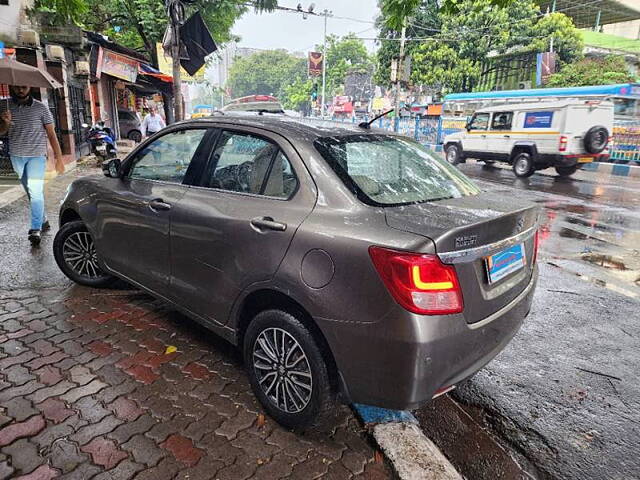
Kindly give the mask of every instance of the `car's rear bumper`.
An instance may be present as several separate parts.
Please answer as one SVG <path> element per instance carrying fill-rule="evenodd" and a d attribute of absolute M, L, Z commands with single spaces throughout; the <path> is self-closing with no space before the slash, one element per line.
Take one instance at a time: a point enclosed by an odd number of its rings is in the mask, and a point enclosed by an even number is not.
<path fill-rule="evenodd" d="M 505 347 L 517 332 L 529 312 L 537 280 L 537 267 L 527 287 L 511 302 L 490 316 L 476 323 L 468 324 L 462 315 L 453 315 L 430 317 L 415 315 L 394 308 L 395 316 L 389 315 L 375 324 L 345 324 L 337 325 L 331 321 L 318 319 L 319 325 L 325 333 L 339 370 L 344 389 L 352 402 L 396 409 L 414 409 L 432 399 L 439 390 L 456 384 L 471 376 L 483 367 Z"/>

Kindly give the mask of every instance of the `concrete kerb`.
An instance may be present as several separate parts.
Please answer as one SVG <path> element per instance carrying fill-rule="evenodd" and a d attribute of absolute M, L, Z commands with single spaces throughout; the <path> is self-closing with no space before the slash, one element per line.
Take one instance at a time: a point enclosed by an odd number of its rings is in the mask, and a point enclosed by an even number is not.
<path fill-rule="evenodd" d="M 429 480 L 463 480 L 463 478 L 433 442 L 425 436 L 419 426 L 418 421 L 410 412 L 390 410 L 358 404 L 354 404 L 355 410 L 371 431 L 378 445 L 390 461 L 401 480 L 412 480 L 416 479 Z"/>

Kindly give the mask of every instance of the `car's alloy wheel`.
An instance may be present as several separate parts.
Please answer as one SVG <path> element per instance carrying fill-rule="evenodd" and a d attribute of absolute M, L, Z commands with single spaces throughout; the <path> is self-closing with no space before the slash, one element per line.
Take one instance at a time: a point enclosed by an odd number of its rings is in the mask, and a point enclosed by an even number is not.
<path fill-rule="evenodd" d="M 77 220 L 64 224 L 57 233 L 54 239 L 53 247 L 55 259 L 59 267 L 66 276 L 77 283 L 88 286 L 99 287 L 105 286 L 113 282 L 114 278 L 110 275 L 104 272 L 99 263 L 93 238 L 82 221 Z"/>
<path fill-rule="evenodd" d="M 259 312 L 249 324 L 243 337 L 243 350 L 245 365 L 253 391 L 267 413 L 279 423 L 289 428 L 304 429 L 311 427 L 323 429 L 332 425 L 335 413 L 335 394 L 332 389 L 327 364 L 318 342 L 307 326 L 291 313 L 275 309 Z"/>
<path fill-rule="evenodd" d="M 304 351 L 296 339 L 283 329 L 277 328 L 269 328 L 262 331 L 254 343 L 253 352 L 253 366 L 261 388 L 266 396 L 281 410 L 288 413 L 297 413 L 303 410 L 309 403 L 313 389 L 313 378 L 308 359 Z"/>
<path fill-rule="evenodd" d="M 63 257 L 68 266 L 78 275 L 90 278 L 98 278 L 104 275 L 98 264 L 93 237 L 87 232 L 75 232 L 66 238 L 63 245 Z"/>

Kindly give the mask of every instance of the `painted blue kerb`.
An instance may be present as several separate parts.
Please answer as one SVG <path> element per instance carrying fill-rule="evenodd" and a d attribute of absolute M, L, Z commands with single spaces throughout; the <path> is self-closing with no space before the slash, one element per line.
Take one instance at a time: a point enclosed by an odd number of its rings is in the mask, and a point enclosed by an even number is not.
<path fill-rule="evenodd" d="M 417 424 L 419 423 L 412 413 L 408 411 L 394 410 L 386 409 L 368 405 L 360 404 L 352 404 L 364 422 L 365 423 L 388 423 L 399 422 Z"/>

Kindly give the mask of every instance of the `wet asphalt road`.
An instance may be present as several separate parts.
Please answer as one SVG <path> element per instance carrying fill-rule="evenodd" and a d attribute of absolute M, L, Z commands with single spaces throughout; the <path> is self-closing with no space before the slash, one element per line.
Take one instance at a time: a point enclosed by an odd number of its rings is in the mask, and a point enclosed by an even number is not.
<path fill-rule="evenodd" d="M 449 398 L 443 398 L 417 413 L 427 434 L 436 441 L 468 479 L 556 478 L 579 479 L 640 479 L 640 289 L 638 285 L 640 238 L 640 182 L 617 177 L 603 177 L 581 172 L 576 180 L 538 174 L 527 180 L 515 180 L 510 170 L 486 168 L 471 162 L 460 167 L 484 189 L 501 191 L 507 196 L 525 197 L 543 206 L 543 229 L 538 290 L 531 313 L 521 331 L 503 353 Z M 44 237 L 42 249 L 32 251 L 26 242 L 27 208 L 25 198 L 0 209 L 0 289 L 54 287 L 70 283 L 56 267 L 51 254 L 52 232 Z M 46 190 L 60 194 L 65 182 L 51 181 Z M 52 224 L 57 226 L 56 204 L 47 205 Z M 82 175 L 81 170 L 67 175 Z"/>
<path fill-rule="evenodd" d="M 506 198 L 513 196 L 528 198 L 542 206 L 542 225 L 539 284 L 532 310 L 522 329 L 505 351 L 472 379 L 453 393 L 452 400 L 442 399 L 416 413 L 425 431 L 445 452 L 464 475 L 472 479 L 551 478 L 574 479 L 640 479 L 640 227 L 640 181 L 579 171 L 576 179 L 559 179 L 551 173 L 543 172 L 525 180 L 516 179 L 510 170 L 483 166 L 471 161 L 460 168 L 484 189 L 502 192 Z M 487 445 L 492 438 L 498 442 L 493 446 Z"/>

